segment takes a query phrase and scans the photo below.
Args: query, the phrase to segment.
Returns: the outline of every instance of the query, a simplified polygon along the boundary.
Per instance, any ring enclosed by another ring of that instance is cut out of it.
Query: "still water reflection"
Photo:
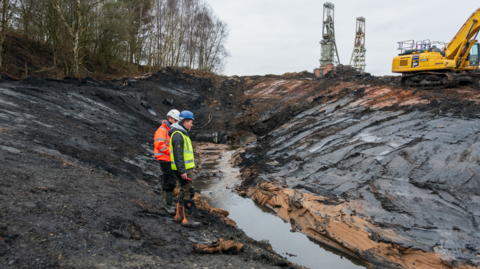
[[[198,178],[195,182],[196,188],[201,191],[202,195],[209,203],[212,207],[220,207],[230,212],[229,218],[234,220],[239,228],[243,230],[248,236],[256,240],[268,239],[274,251],[285,257],[296,264],[311,268],[333,268],[338,269],[365,268],[361,261],[345,256],[340,252],[309,238],[303,234],[290,232],[291,225],[285,222],[274,214],[270,209],[256,204],[251,199],[243,198],[231,191],[233,187],[238,181],[239,169],[232,168],[229,162],[234,151],[230,151],[223,154],[223,158],[214,163],[203,165],[208,169],[217,169],[223,171],[221,179],[217,177],[209,178]]]

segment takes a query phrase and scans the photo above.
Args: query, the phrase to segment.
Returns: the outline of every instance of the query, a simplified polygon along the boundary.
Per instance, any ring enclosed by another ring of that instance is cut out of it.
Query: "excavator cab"
[[[480,43],[477,43],[473,45],[470,51],[469,58],[469,65],[472,66],[479,66],[479,57],[480,47]]]

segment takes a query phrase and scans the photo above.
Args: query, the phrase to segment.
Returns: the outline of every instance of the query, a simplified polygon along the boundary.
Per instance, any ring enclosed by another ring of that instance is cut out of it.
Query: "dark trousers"
[[[163,161],[159,161],[160,163],[161,170],[163,175],[162,176],[163,180],[162,181],[162,189],[166,191],[171,192],[175,189],[176,185],[177,179],[175,172],[171,169],[171,163],[169,162]]]

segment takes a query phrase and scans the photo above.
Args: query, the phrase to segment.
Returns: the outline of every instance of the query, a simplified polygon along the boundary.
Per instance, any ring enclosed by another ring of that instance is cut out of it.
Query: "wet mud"
[[[204,175],[195,183],[197,190],[201,191],[202,196],[210,205],[228,210],[228,218],[235,222],[236,226],[241,229],[249,236],[263,243],[290,261],[302,266],[313,268],[325,267],[343,269],[364,268],[367,264],[358,257],[344,252],[327,245],[312,237],[306,236],[291,229],[289,222],[285,222],[278,218],[275,213],[268,204],[263,205],[248,198],[243,198],[231,190],[240,182],[240,169],[235,166],[235,155],[245,149],[241,147],[230,147],[223,145],[217,145],[209,143],[199,143],[196,152],[210,156],[212,161],[205,166]]]
[[[237,191],[265,206],[290,223],[295,231],[302,232],[338,250],[368,262],[375,268],[470,268],[479,265],[480,180],[478,143],[480,94],[478,90],[468,86],[447,89],[403,88],[397,78],[359,77],[353,76],[316,80],[305,74],[282,76],[218,77],[199,77],[177,70],[166,68],[148,77],[106,81],[67,78],[59,81],[32,77],[22,81],[15,81],[3,76],[0,85],[0,263],[3,267],[22,268],[154,268],[192,268],[200,266],[211,268],[267,268],[296,266],[225,221],[225,213],[205,206],[201,211],[202,229],[191,230],[178,226],[160,207],[160,169],[153,156],[152,143],[153,135],[164,115],[172,108],[193,110],[197,120],[191,134],[194,140],[245,146],[246,150],[237,158],[243,180]],[[194,245],[212,245],[220,239],[243,244],[242,250],[235,255],[194,253]],[[197,176],[215,176],[207,168],[216,162],[206,154],[197,156],[201,161]]]
[[[292,228],[325,242],[335,248],[368,261],[376,268],[470,268],[480,266],[479,234],[480,203],[480,171],[478,138],[480,129],[479,90],[471,87],[443,89],[414,89],[391,85],[346,84],[333,86],[322,92],[326,96],[322,103],[297,115],[259,139],[257,143],[241,155],[244,180],[238,192],[270,208],[280,217],[291,223]]]
[[[104,82],[91,79],[55,81],[36,78],[20,81],[4,79],[0,85],[0,266],[4,268],[232,268],[299,268],[260,243],[248,237],[240,230],[224,221],[223,217],[202,208],[198,217],[203,226],[195,230],[182,227],[160,208],[161,194],[159,187],[161,171],[153,156],[152,139],[162,117],[173,105],[163,101],[172,99],[177,109],[201,109],[199,99],[207,89],[201,78],[194,78],[190,81],[177,82],[170,77]],[[241,250],[222,254],[202,254],[194,251],[194,245],[211,245],[221,239],[242,244]],[[180,94],[190,93],[192,100],[179,98]],[[198,113],[199,123],[206,124],[202,115]]]

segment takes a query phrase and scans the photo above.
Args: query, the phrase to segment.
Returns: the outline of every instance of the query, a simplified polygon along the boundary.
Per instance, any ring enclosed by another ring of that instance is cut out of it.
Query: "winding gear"
[[[156,159],[160,161],[164,161],[169,162],[171,161],[170,154],[170,138],[169,133],[171,125],[170,124],[167,120],[164,120],[161,125],[157,130],[154,137],[154,154]]]
[[[195,207],[194,202],[193,200],[184,200],[183,213],[184,217],[181,224],[183,226],[191,228],[196,228],[201,226],[201,224],[200,223],[193,220],[193,208]]]

